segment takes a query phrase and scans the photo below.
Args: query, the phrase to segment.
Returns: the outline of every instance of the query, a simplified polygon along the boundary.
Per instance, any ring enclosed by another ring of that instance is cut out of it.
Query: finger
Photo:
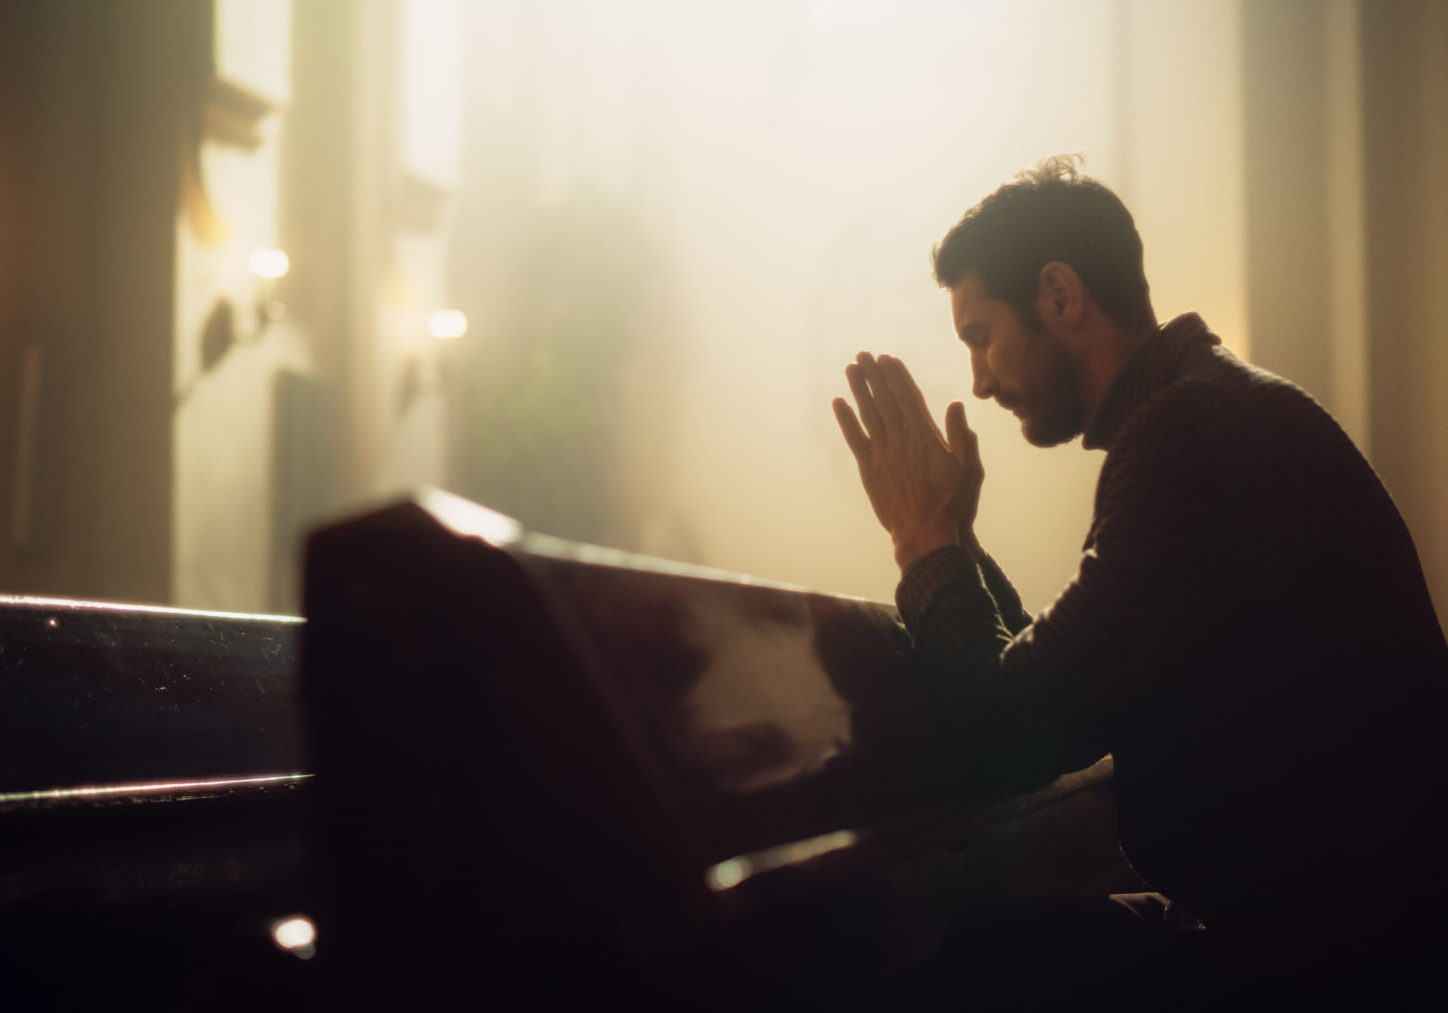
[[[902,421],[909,429],[922,432],[932,432],[939,436],[940,432],[930,414],[926,400],[904,362],[892,356],[882,355],[879,360],[882,371],[900,409]]]
[[[854,411],[844,398],[836,397],[832,403],[834,413],[846,442],[857,461],[863,461],[868,457],[871,445],[869,438],[861,426]]]
[[[979,457],[978,446],[978,438],[975,432],[969,428],[966,418],[964,403],[957,401],[951,403],[947,408],[945,419],[947,443],[953,456],[962,464],[968,464]]]
[[[871,439],[880,440],[885,436],[885,425],[866,377],[863,367],[857,363],[846,366],[846,379],[859,407],[859,418],[863,423],[864,429]]]
[[[900,431],[904,425],[899,404],[879,361],[869,353],[861,352],[857,358],[857,366],[861,374],[867,382],[882,424],[881,435],[888,434],[891,430]],[[866,427],[869,431],[869,422],[867,418]],[[877,433],[871,431],[872,438]]]

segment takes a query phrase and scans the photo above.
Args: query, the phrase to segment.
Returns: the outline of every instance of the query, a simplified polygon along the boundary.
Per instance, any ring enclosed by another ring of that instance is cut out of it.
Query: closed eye
[[[973,326],[967,328],[961,332],[960,339],[967,347],[977,350],[985,348],[988,343],[988,335],[983,328]]]

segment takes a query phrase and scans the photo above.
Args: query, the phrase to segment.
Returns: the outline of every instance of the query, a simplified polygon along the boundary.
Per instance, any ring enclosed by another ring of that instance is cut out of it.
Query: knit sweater
[[[1195,314],[1176,318],[1132,351],[1085,431],[1086,448],[1107,448],[1079,572],[1060,596],[1032,621],[994,561],[978,564],[963,548],[941,548],[909,566],[896,595],[938,714],[963,763],[1001,784],[1025,787],[1112,754],[1122,851],[1150,884],[1198,913],[1209,926],[1317,917],[1341,897],[1391,881],[1436,890],[1437,859],[1425,830],[1444,796],[1448,653],[1409,533],[1377,475],[1324,409],[1292,383],[1236,360]]]

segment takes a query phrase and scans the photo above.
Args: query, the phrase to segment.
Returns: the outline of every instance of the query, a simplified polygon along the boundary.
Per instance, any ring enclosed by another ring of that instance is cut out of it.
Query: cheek
[[[992,374],[1004,385],[1011,388],[1017,388],[1021,386],[1022,374],[1021,363],[1018,350],[1009,348],[1004,348],[997,350],[993,350],[990,357]]]

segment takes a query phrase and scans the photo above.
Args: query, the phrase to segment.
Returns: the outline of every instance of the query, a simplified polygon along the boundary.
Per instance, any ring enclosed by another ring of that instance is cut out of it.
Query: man
[[[1195,314],[1157,325],[1143,271],[1142,245],[1129,212],[1107,188],[1057,157],[1007,183],[966,214],[935,250],[936,281],[949,291],[955,331],[970,353],[975,393],[1016,413],[1028,442],[1047,447],[1084,434],[1084,446],[1107,450],[1078,574],[1057,600],[1032,621],[973,531],[984,470],[961,403],[949,405],[942,434],[903,363],[863,352],[845,372],[859,412],[837,398],[834,411],[902,571],[897,600],[943,723],[965,762],[986,767],[1005,784],[1038,783],[1112,753],[1122,850],[1147,883],[1196,915],[1223,949],[1324,969],[1371,966],[1421,944],[1442,920],[1434,906],[1447,896],[1438,840],[1428,832],[1447,796],[1448,654],[1408,531],[1374,472],[1327,413],[1297,386],[1235,359]]]

